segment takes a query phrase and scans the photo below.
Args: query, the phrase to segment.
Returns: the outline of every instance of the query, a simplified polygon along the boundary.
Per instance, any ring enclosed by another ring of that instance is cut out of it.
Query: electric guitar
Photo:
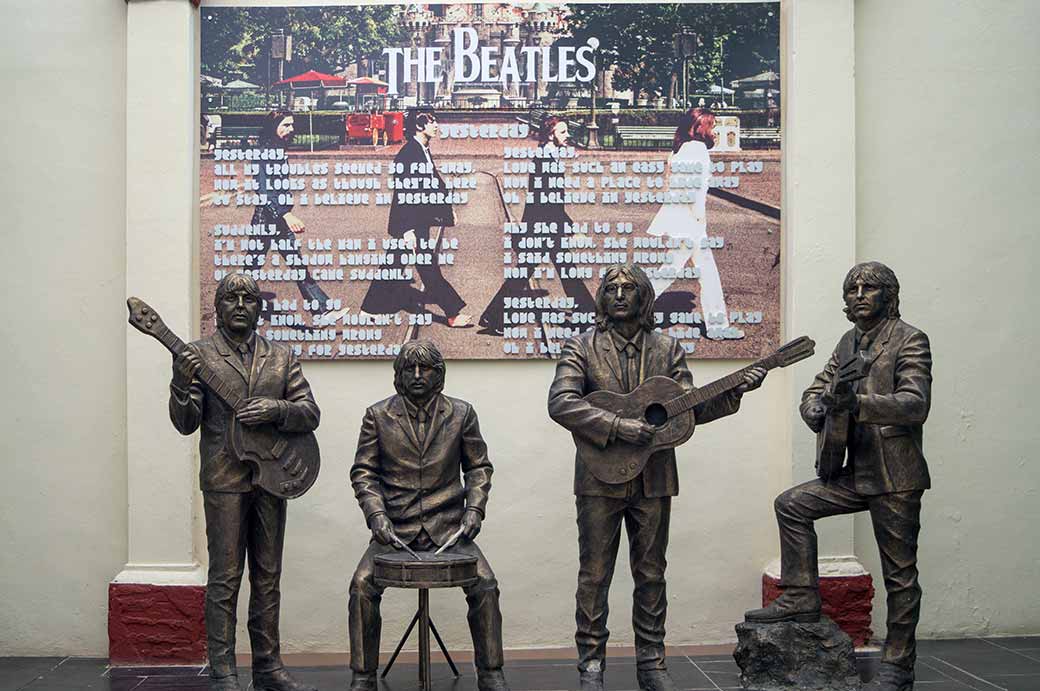
[[[289,499],[301,496],[315,483],[320,467],[320,456],[317,441],[313,432],[284,432],[269,423],[252,426],[241,425],[236,416],[231,423],[229,431],[230,450],[236,459],[253,466],[253,483],[278,498]],[[156,311],[139,298],[131,297],[127,300],[130,325],[139,331],[156,339],[177,357],[187,347],[164,323]],[[238,411],[246,399],[203,360],[197,374],[207,387],[234,411]]]
[[[694,407],[734,389],[743,382],[745,371],[753,367],[761,367],[767,370],[787,366],[809,357],[814,353],[815,342],[804,335],[783,346],[771,355],[716,381],[699,388],[687,390],[671,378],[664,376],[649,377],[628,395],[601,390],[587,395],[583,399],[592,405],[625,418],[642,420],[656,428],[650,445],[640,446],[617,439],[603,450],[575,433],[574,440],[580,455],[596,478],[608,484],[621,484],[640,474],[652,454],[662,449],[673,448],[687,441],[693,434],[695,427]]]

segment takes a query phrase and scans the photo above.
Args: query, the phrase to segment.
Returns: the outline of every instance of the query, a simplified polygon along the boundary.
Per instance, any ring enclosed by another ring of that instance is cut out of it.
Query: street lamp
[[[587,149],[595,149],[599,147],[598,136],[598,125],[596,121],[596,99],[598,72],[598,52],[599,40],[595,37],[591,37],[587,40],[587,44],[593,49],[593,72],[590,84],[591,97],[590,114],[590,123],[587,128],[588,132],[588,138]]]
[[[696,50],[700,43],[698,36],[691,30],[687,27],[682,27],[682,29],[674,34],[673,42],[673,46],[676,56],[681,59],[682,68],[681,84],[683,99],[682,105],[685,110],[688,106],[688,89],[687,80],[688,76],[687,61],[696,54]]]

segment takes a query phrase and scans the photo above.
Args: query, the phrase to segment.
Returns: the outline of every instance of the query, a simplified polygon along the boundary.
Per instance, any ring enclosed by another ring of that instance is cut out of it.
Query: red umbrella
[[[307,72],[276,82],[273,86],[288,85],[295,88],[308,88],[341,87],[346,84],[345,78],[318,72],[314,70],[308,70]]]

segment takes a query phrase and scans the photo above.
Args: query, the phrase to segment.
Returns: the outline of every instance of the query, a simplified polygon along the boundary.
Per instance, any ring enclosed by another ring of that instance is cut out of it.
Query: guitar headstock
[[[779,367],[786,367],[814,355],[815,342],[810,338],[806,336],[801,336],[789,342],[777,350],[774,356]]]
[[[835,385],[850,383],[863,378],[867,375],[871,362],[865,357],[865,353],[859,352],[854,355],[844,362],[840,363],[832,379]]]
[[[159,332],[166,328],[161,318],[155,310],[142,300],[136,297],[130,297],[127,301],[129,316],[128,320],[129,324],[141,332],[154,337],[159,338]]]

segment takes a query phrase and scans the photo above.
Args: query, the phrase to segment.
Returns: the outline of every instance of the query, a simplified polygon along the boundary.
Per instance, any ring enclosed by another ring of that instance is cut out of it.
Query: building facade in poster
[[[290,344],[300,358],[393,358],[403,342],[421,335],[436,340],[447,358],[554,358],[565,339],[591,327],[593,314],[584,296],[609,264],[632,262],[644,268],[656,287],[655,321],[694,357],[753,357],[778,344],[780,319],[780,179],[779,78],[763,100],[745,101],[733,85],[772,69],[779,51],[777,2],[701,4],[415,4],[406,6],[210,7],[203,10],[200,276],[203,335],[213,331],[212,291],[226,272],[247,272],[258,282],[266,300],[260,328],[265,337]],[[408,300],[371,300],[391,294]],[[393,219],[412,218],[408,229]]]

